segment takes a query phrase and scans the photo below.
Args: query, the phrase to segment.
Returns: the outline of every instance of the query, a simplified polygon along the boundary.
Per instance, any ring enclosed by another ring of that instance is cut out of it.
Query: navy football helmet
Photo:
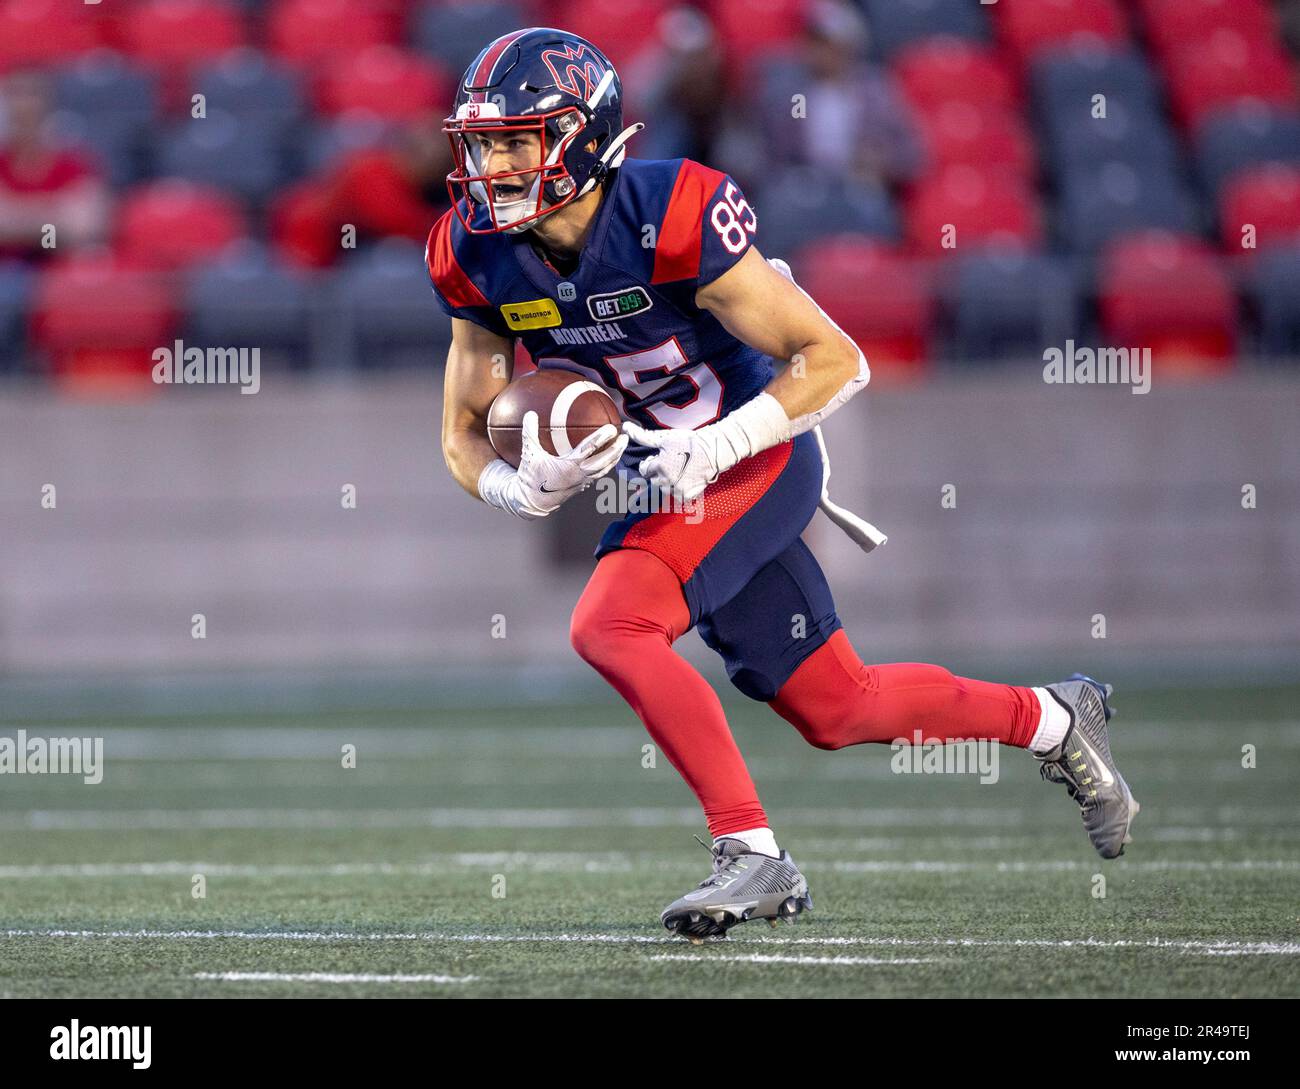
[[[570,32],[547,28],[529,28],[508,33],[489,44],[468,67],[456,96],[454,112],[442,126],[450,139],[456,168],[446,178],[456,214],[471,234],[525,231],[551,213],[588,193],[624,160],[624,144],[642,125],[623,127],[621,82],[612,64],[593,44]],[[536,133],[540,142],[540,166],[487,174],[477,134]],[[493,186],[503,182],[527,189],[519,199],[499,200]]]

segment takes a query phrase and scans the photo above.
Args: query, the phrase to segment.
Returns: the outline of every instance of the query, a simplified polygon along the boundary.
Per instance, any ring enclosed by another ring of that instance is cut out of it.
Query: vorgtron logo
[[[539,299],[526,302],[502,304],[500,309],[510,328],[520,330],[539,329],[562,325],[562,318],[557,304],[552,299]]]
[[[652,301],[644,287],[636,286],[614,292],[588,296],[587,304],[591,317],[598,322],[612,321],[644,312],[652,308]]]

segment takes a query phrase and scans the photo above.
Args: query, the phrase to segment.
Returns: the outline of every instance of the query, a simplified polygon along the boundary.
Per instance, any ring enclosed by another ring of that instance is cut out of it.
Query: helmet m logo
[[[604,68],[596,58],[587,55],[585,45],[566,44],[563,49],[549,49],[542,52],[541,58],[555,79],[557,86],[587,101],[604,75]]]

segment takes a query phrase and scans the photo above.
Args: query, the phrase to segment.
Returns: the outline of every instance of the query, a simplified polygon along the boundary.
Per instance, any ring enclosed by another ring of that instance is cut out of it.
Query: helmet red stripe
[[[531,28],[526,28],[505,35],[495,41],[488,47],[469,84],[474,87],[491,86],[491,76],[497,62],[508,47],[519,38],[528,33]]]

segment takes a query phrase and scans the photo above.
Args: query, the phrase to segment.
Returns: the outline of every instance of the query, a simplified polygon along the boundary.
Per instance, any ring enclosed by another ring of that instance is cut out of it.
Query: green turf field
[[[52,775],[0,776],[0,993],[6,996],[1030,996],[1300,996],[1300,833],[1298,689],[1117,694],[1114,752],[1143,807],[1126,857],[1105,863],[1094,854],[1065,790],[1041,782],[1027,753],[1004,751],[998,784],[980,785],[973,776],[895,776],[886,746],[818,752],[764,707],[733,701],[728,709],[777,833],[809,878],[817,909],[794,926],[747,925],[699,948],[666,936],[656,921],[661,907],[708,874],[709,856],[691,837],[706,834],[689,793],[665,760],[643,768],[645,734],[621,704],[237,717],[8,720],[0,733],[104,736],[106,771],[100,785]],[[343,745],[357,745],[358,767],[341,768]],[[1241,767],[1244,743],[1257,746],[1257,768]],[[205,876],[206,897],[191,896],[193,875]],[[1094,897],[1094,874],[1105,875],[1105,899]]]

